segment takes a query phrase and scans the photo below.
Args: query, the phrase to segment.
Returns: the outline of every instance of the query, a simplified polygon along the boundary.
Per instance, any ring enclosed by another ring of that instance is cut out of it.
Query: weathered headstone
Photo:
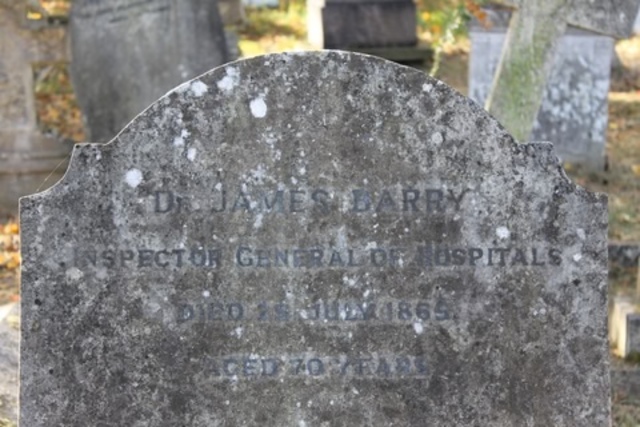
[[[538,141],[553,141],[559,156],[566,162],[584,165],[592,169],[600,170],[604,168],[608,114],[608,95],[610,83],[611,63],[614,50],[613,38],[571,28],[559,40],[542,101],[533,125],[531,139]],[[475,21],[470,28],[471,51],[469,67],[469,97],[483,106],[488,98],[507,35],[507,25],[511,14],[508,10],[488,9],[488,27]]]
[[[416,4],[410,0],[307,0],[307,27],[308,39],[311,44],[320,48],[333,49],[373,48],[388,47],[415,46],[417,42],[416,13]]]
[[[51,27],[36,27],[26,20],[26,6],[25,1],[0,2],[0,217],[4,214],[16,214],[18,197],[34,192],[42,186],[46,178],[69,154],[71,147],[48,135],[45,135],[38,130],[34,98],[33,65],[37,63],[57,62],[66,60],[65,37],[65,29],[59,26]],[[52,182],[56,181],[62,175],[58,175]]]
[[[170,0],[75,0],[72,5],[71,20],[72,77],[79,104],[85,116],[90,141],[107,142],[132,119],[151,103],[175,86],[227,61],[228,56],[223,27],[215,0],[174,1]]]
[[[561,169],[549,143],[517,145],[504,129],[476,104],[423,73],[369,56],[334,51],[263,56],[221,67],[177,88],[140,115],[110,143],[77,146],[65,179],[50,190],[21,200],[22,266],[21,419],[24,425],[161,425],[342,425],[503,425],[608,426],[610,392],[607,335],[607,200],[573,185]]]
[[[493,0],[498,3],[519,8],[513,14],[494,84],[487,100],[487,109],[521,142],[529,138],[543,98],[545,88],[550,74],[559,40],[569,26],[596,32],[613,37],[625,38],[630,35],[634,19],[638,11],[639,0]]]
[[[609,318],[609,339],[613,347],[615,353],[620,357],[626,357],[633,353],[640,353],[640,311],[637,304],[632,298],[625,296],[618,296],[614,298]]]

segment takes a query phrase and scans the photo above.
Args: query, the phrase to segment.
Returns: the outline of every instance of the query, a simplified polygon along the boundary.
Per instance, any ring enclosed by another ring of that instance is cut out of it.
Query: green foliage
[[[473,16],[482,21],[485,17],[479,6],[487,1],[485,0],[420,0],[418,7],[420,11],[418,15],[418,24],[421,29],[430,33],[432,40],[431,40],[434,51],[434,61],[431,69],[429,73],[433,76],[437,73],[440,66],[443,52],[445,46],[453,43],[461,37],[466,36],[467,24]]]

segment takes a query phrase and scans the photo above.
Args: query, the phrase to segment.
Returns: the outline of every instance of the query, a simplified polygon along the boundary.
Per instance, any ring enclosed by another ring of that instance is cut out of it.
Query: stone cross
[[[639,0],[498,0],[497,3],[517,8],[512,17],[508,34],[500,65],[486,107],[520,142],[528,139],[538,112],[553,61],[555,49],[558,41],[569,25],[593,31],[614,37],[621,38],[629,35],[638,9]]]

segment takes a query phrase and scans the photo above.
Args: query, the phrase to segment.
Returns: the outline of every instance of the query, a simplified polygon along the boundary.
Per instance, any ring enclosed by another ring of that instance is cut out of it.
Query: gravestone
[[[634,353],[640,353],[640,311],[636,302],[631,298],[627,296],[618,296],[613,299],[612,306],[609,317],[609,340],[613,347],[614,353],[620,357],[624,358]]]
[[[129,425],[146,426],[205,425],[340,426],[471,425],[608,426],[610,413],[607,329],[607,199],[575,186],[564,173],[548,143],[518,145],[496,121],[474,103],[421,72],[366,55],[325,51],[257,57],[220,67],[173,90],[140,115],[110,143],[78,145],[65,178],[49,191],[21,199],[22,265],[21,416],[23,425]]]
[[[509,30],[493,86],[487,101],[487,109],[493,115],[520,141],[525,141],[530,137],[533,124],[538,114],[559,41],[569,26],[575,27],[613,37],[624,38],[629,36],[640,2],[636,0],[579,0],[575,1],[559,0],[494,0],[496,3],[516,7],[510,22]]]
[[[34,95],[33,65],[39,63],[60,62],[66,60],[65,28],[60,26],[48,27],[37,26],[27,20],[25,1],[4,2],[0,3],[0,210],[0,215],[17,213],[18,201],[19,197],[33,192],[40,188],[47,177],[70,153],[71,147],[50,135],[46,135],[39,131],[37,122]],[[61,177],[59,173],[52,183]]]
[[[334,49],[375,48],[413,46],[417,45],[416,12],[416,4],[410,0],[307,0],[307,31],[310,44],[319,48]]]
[[[608,114],[608,95],[610,83],[611,63],[614,51],[614,38],[576,29],[569,29],[559,41],[540,107],[533,125],[531,139],[538,141],[553,141],[559,156],[566,162],[584,165],[592,169],[600,170],[604,168]],[[502,9],[488,9],[488,27],[474,20],[470,28],[471,52],[469,66],[469,97],[482,105],[487,101],[506,40],[510,11]]]
[[[216,1],[208,0],[178,1],[166,0],[75,0],[72,5],[70,30],[73,61],[71,69],[73,82],[80,106],[85,116],[88,135],[91,141],[105,142],[109,140],[132,119],[151,103],[178,84],[225,62],[229,59],[221,20]]]

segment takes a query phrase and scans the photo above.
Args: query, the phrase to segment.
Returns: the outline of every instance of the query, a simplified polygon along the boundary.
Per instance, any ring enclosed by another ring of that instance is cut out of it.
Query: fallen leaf
[[[20,257],[18,253],[13,253],[10,258],[6,265],[6,268],[10,270],[14,270],[20,267]]]

